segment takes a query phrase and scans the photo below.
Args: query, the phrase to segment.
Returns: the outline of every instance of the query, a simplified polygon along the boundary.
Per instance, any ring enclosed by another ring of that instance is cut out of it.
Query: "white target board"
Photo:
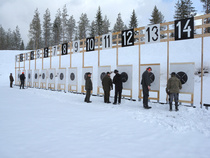
[[[21,82],[20,81],[21,70],[17,70],[16,75],[17,83]]]
[[[57,72],[58,84],[66,84],[66,69],[58,69]]]
[[[27,73],[27,80],[30,84],[32,81],[32,70],[28,70]]]
[[[140,65],[140,77],[142,80],[142,75],[146,70],[149,67],[153,68],[152,69],[152,70],[149,74],[150,81],[151,85],[151,90],[154,90],[159,91],[160,89],[160,64],[144,64]],[[140,86],[140,89],[142,89],[142,86]]]
[[[111,66],[101,66],[99,67],[98,68],[98,86],[101,87],[102,87],[102,79],[106,76],[107,72],[110,72],[111,70]]]
[[[132,89],[132,65],[121,65],[117,66],[117,68],[118,72],[119,70],[119,74],[121,74],[123,83],[123,89]]]
[[[33,79],[34,77],[34,82],[39,82],[39,70],[34,70],[34,76]]]
[[[85,78],[87,77],[87,73],[90,72],[92,75],[93,71],[93,68],[83,68],[82,71],[82,85],[85,85]],[[90,77],[93,78],[93,76]]]
[[[41,81],[42,83],[46,83],[47,79],[47,70],[41,70]]]
[[[193,63],[170,63],[170,75],[173,72],[175,72],[178,79],[179,78],[182,84],[182,90],[181,88],[180,92],[189,93],[194,93],[194,78],[195,64]]]
[[[48,83],[53,84],[55,83],[55,73],[56,75],[55,69],[49,69],[48,72],[48,77],[49,75],[48,79]]]
[[[77,79],[78,81],[77,76],[77,68],[69,68],[68,71],[68,81],[69,85],[77,85]]]

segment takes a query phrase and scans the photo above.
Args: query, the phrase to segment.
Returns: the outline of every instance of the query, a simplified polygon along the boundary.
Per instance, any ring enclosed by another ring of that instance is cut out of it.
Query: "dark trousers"
[[[172,103],[174,99],[175,103],[178,103],[178,99],[179,93],[170,93],[169,98],[169,103],[173,104]]]
[[[144,86],[143,86],[143,104],[144,106],[148,106],[148,102],[149,92],[148,87]]]
[[[86,93],[85,102],[89,102],[90,100],[91,90],[86,90]]]
[[[117,103],[117,96],[119,95],[118,99],[118,103],[121,103],[121,98],[122,90],[120,89],[121,90],[115,89],[115,92],[114,103]]]
[[[104,89],[104,102],[106,103],[110,102],[109,99],[110,95],[110,91],[105,91]]]
[[[21,85],[24,90],[24,81],[21,81],[20,88],[21,90]]]
[[[13,82],[14,81],[10,81],[10,86],[12,89]]]

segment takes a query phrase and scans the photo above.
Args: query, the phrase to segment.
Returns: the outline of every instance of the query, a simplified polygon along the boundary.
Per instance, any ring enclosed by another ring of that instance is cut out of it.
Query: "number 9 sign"
[[[78,41],[74,41],[73,44],[73,53],[80,53],[80,40],[76,40]]]
[[[156,24],[154,25],[146,26],[145,29],[146,30],[145,35],[145,43],[147,44],[149,43],[153,43],[160,42],[160,24]]]

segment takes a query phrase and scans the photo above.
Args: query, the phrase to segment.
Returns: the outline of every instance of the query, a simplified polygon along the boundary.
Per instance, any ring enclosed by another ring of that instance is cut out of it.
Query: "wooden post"
[[[50,47],[50,70],[52,66],[52,47]]]
[[[98,66],[100,66],[100,36],[98,36]]]
[[[118,35],[120,34],[117,34],[117,40],[115,41],[117,41],[116,45],[117,43],[116,48],[116,64],[118,67],[118,45],[119,41],[118,40],[119,36]]]
[[[59,70],[61,67],[61,59],[62,49],[62,45],[59,45],[60,50],[59,53],[60,51],[59,56]]]
[[[205,37],[202,36],[201,39],[201,92],[200,105],[201,109],[203,105],[203,43],[204,39],[203,38]],[[202,17],[202,26],[205,25],[204,24],[204,20]],[[202,34],[203,36],[204,34],[204,28],[202,27]]]
[[[82,68],[84,68],[84,40],[82,40],[82,45],[83,49],[82,54],[83,52],[82,59]]]
[[[140,45],[141,41],[141,37],[139,36],[139,90],[138,88],[139,94],[138,93],[139,97],[139,100],[141,98],[140,93],[141,81],[141,77],[140,72],[141,74],[140,70],[141,60],[141,50],[140,52],[141,48]],[[139,35],[140,35],[141,30],[139,30]]]
[[[167,32],[167,81],[168,83],[169,75],[169,32]],[[166,103],[168,100],[168,96],[166,93]],[[169,25],[167,25],[167,31],[169,31]]]
[[[71,53],[71,48],[72,50],[71,46],[73,45],[73,42],[70,43],[69,41],[70,49],[70,69],[72,66],[72,54],[73,50]],[[78,47],[78,49],[79,49],[79,48]]]
[[[44,63],[44,49],[42,49],[42,71],[43,69],[44,65],[43,67]]]

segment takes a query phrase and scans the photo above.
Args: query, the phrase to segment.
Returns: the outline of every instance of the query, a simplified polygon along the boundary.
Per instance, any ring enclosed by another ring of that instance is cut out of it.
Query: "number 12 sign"
[[[179,40],[188,39],[194,38],[194,19],[193,17],[191,18],[183,19],[179,20],[175,20],[175,40]]]
[[[133,46],[134,44],[134,29],[128,29],[130,30],[126,30],[122,31],[122,47]]]

